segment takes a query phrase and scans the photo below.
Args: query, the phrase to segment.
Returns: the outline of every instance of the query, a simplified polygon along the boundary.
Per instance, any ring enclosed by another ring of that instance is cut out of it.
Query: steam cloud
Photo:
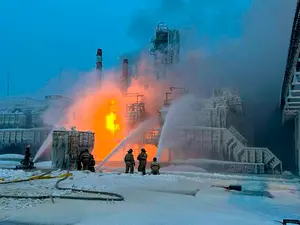
[[[250,144],[268,147],[282,160],[287,169],[292,169],[290,162],[294,156],[292,145],[293,135],[290,127],[281,127],[281,118],[278,105],[282,79],[284,73],[296,1],[292,0],[287,1],[275,0],[253,0],[245,1],[233,0],[229,1],[217,0],[206,1],[196,0],[162,0],[155,9],[138,12],[130,24],[128,32],[134,40],[144,43],[148,40],[144,38],[154,34],[150,31],[159,22],[163,21],[171,27],[178,28],[181,32],[182,40],[181,49],[183,53],[181,57],[182,63],[181,68],[184,72],[186,87],[190,89],[197,89],[201,95],[210,95],[213,87],[237,87],[244,102],[245,115],[247,119],[241,131],[248,139]]]
[[[229,1],[217,0],[206,1],[202,0],[162,0],[157,7],[138,12],[132,20],[128,29],[128,35],[141,45],[145,45],[154,34],[154,28],[158,22],[164,21],[169,26],[181,30],[181,60],[180,64],[173,74],[181,74],[184,78],[181,82],[173,81],[172,84],[184,86],[192,92],[204,97],[210,96],[214,87],[237,87],[244,101],[247,122],[242,133],[256,145],[262,144],[268,148],[270,144],[271,150],[282,159],[284,149],[272,148],[271,141],[259,139],[271,130],[275,130],[265,123],[273,116],[278,104],[282,78],[284,72],[292,23],[296,1],[292,0],[287,1],[277,0],[251,0],[247,1],[233,0]],[[151,83],[152,72],[146,72],[145,67],[151,67],[147,60],[142,59],[140,66],[145,77],[133,82],[130,92],[137,92],[144,88],[144,79]],[[155,110],[159,106],[154,106],[160,96],[155,95],[157,89],[163,89],[171,83],[167,83],[160,86],[151,87],[149,92],[152,97],[150,101],[151,109]],[[279,120],[270,120],[275,123],[279,124]],[[276,112],[276,119],[280,112]]]

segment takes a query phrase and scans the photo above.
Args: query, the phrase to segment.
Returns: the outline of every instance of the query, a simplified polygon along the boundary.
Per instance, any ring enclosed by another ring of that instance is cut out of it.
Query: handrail
[[[228,129],[240,142],[246,146],[247,146],[247,141],[245,137],[241,134],[232,126],[231,125]]]

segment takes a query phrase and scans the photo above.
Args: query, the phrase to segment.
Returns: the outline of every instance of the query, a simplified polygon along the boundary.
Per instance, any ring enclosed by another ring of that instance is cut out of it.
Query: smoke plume
[[[283,1],[279,0],[250,0],[246,1],[234,0],[227,1],[221,0],[162,0],[157,7],[138,12],[132,20],[128,28],[128,34],[136,43],[146,46],[149,41],[150,37],[154,35],[154,29],[158,22],[164,21],[169,27],[179,29],[181,34],[181,57],[180,65],[171,73],[183,76],[183,79],[169,78],[163,83],[159,84],[155,82],[152,64],[146,57],[141,57],[138,64],[138,72],[139,76],[138,80],[133,80],[128,92],[135,93],[142,93],[146,97],[147,109],[152,114],[156,112],[163,102],[164,95],[156,93],[164,93],[167,87],[171,85],[185,86],[191,92],[202,97],[211,96],[213,87],[234,87],[238,89],[244,102],[245,113],[247,120],[242,133],[248,137],[253,137],[253,144],[271,148],[272,151],[282,159],[284,149],[279,149],[272,145],[272,140],[264,137],[272,130],[277,130],[272,127],[266,121],[278,124],[278,133],[283,131],[279,129],[278,112],[274,112],[278,105],[281,83],[284,72],[296,0]],[[94,123],[96,117],[91,116],[95,108],[101,108],[102,104],[113,96],[121,109],[128,102],[122,102],[118,87],[113,85],[114,81],[119,81],[120,73],[112,70],[106,81],[105,88],[101,88],[91,79],[84,78],[78,82],[79,86],[75,87],[70,97],[75,100],[72,110],[78,112],[81,124],[69,118],[63,123],[75,125],[80,129],[95,129],[103,135],[102,128],[87,125]],[[290,140],[281,140],[287,144]],[[108,152],[104,151],[100,158]],[[88,79],[91,85],[85,83]]]
[[[290,168],[289,163],[293,156],[292,143],[292,134],[289,128],[281,127],[280,111],[278,109],[278,105],[282,79],[284,73],[296,1],[292,0],[285,1],[277,0],[252,0],[246,1],[232,0],[228,1],[218,0],[205,1],[197,0],[186,1],[182,0],[162,0],[157,8],[144,12],[139,12],[132,21],[128,32],[135,41],[146,43],[145,36],[153,35],[153,26],[162,21],[173,28],[179,29],[181,33],[181,64],[180,69],[185,77],[184,84],[187,88],[198,92],[203,96],[210,96],[213,87],[236,87],[239,91],[244,102],[244,111],[247,119],[242,132],[249,140],[251,144],[270,148],[284,163],[286,167]],[[288,132],[290,135],[282,135]]]

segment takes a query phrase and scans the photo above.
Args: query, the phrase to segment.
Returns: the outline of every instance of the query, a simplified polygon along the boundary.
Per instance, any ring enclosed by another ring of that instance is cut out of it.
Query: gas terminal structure
[[[282,173],[282,162],[267,148],[249,146],[247,140],[239,131],[234,121],[240,119],[243,109],[242,100],[237,90],[227,87],[214,89],[209,100],[205,104],[196,98],[189,106],[191,113],[188,119],[192,120],[193,125],[184,123],[178,124],[174,128],[178,136],[173,146],[163,150],[165,157],[160,160],[170,164],[186,164],[201,167],[209,171],[233,173],[250,173],[254,174],[269,173]],[[34,144],[37,150],[52,131],[52,161],[54,167],[64,167],[68,164],[75,164],[77,156],[83,148],[87,148],[92,152],[94,144],[94,133],[74,130],[53,130],[53,127],[45,126],[41,122],[35,127],[31,122],[36,121],[49,106],[48,102],[59,101],[64,102],[62,110],[72,104],[72,100],[59,96],[48,96],[45,100],[35,105],[35,110],[30,110],[25,98],[23,103],[24,107],[17,110],[12,108],[7,112],[8,107],[3,105],[3,110],[0,114],[0,124],[6,124],[0,131],[0,147],[7,148],[17,142],[22,148],[25,144]],[[165,78],[171,69],[180,62],[180,34],[179,30],[169,28],[163,23],[159,23],[155,30],[155,36],[152,40],[152,46],[150,53],[153,57],[153,63],[157,82]],[[120,85],[125,98],[130,99],[126,105],[126,127],[132,130],[148,118],[147,107],[144,93],[131,93],[127,91],[132,79],[130,69],[133,63],[128,58],[124,57],[121,64]],[[165,124],[167,115],[175,100],[188,95],[188,91],[183,87],[170,87],[160,94],[166,97],[162,103],[163,107],[157,111],[157,123],[154,129],[150,129],[142,133],[141,137],[135,142],[136,146],[150,145],[157,149],[162,129]],[[98,49],[96,53],[96,68],[102,80],[103,56],[103,49]],[[11,118],[14,113],[18,113],[18,124],[7,122],[7,118]],[[28,131],[31,136],[19,136],[18,132],[24,134]],[[124,155],[129,146],[124,146]],[[14,124],[12,128],[9,124]]]
[[[239,119],[243,113],[243,104],[237,90],[233,88],[219,88],[214,89],[210,101],[205,104],[202,108],[197,107],[201,102],[196,100],[190,107],[193,109],[193,126],[182,124],[177,124],[176,129],[178,134],[177,141],[175,145],[165,150],[167,157],[163,160],[168,163],[175,164],[187,164],[201,167],[212,171],[232,173],[251,173],[255,174],[268,173],[282,173],[282,162],[267,148],[249,146],[246,139],[234,126],[234,120]],[[159,23],[155,31],[155,36],[152,40],[153,46],[149,52],[153,56],[153,60],[157,81],[165,78],[168,72],[169,68],[179,63],[180,55],[180,34],[178,30],[174,29],[170,29],[163,23]],[[161,95],[165,95],[164,105],[159,111],[157,129],[153,129],[146,131],[136,144],[138,146],[149,145],[158,146],[162,128],[164,125],[166,116],[169,110],[172,106],[173,101],[187,94],[188,91],[181,87],[171,87]],[[126,93],[124,97],[136,99],[132,103],[126,105],[126,124],[133,129],[139,124],[147,119],[147,107],[143,93]],[[122,79],[123,87],[129,84],[131,79],[129,75],[128,68],[129,60],[124,58],[122,62]],[[129,147],[131,146],[124,146],[123,155]]]

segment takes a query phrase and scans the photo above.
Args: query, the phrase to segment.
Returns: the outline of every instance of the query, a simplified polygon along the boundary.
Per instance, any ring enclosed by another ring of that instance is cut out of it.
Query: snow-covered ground
[[[293,218],[300,219],[300,185],[299,180],[267,179],[256,179],[252,177],[248,179],[237,179],[243,176],[236,176],[191,172],[179,173],[174,170],[170,173],[157,176],[135,174],[99,173],[73,172],[73,177],[63,182],[62,186],[121,193],[125,198],[125,202],[110,202],[54,199],[54,203],[49,199],[44,200],[12,199],[0,198],[0,225],[2,220],[23,222],[29,224],[39,223],[44,224],[74,224],[79,225],[88,224],[122,224],[127,225],[151,224],[155,225],[172,224],[183,224],[187,225],[200,224],[233,224],[237,225],[278,224],[277,220],[285,218]],[[71,193],[67,191],[58,191],[54,186],[57,179],[37,180],[26,182],[0,185],[0,194],[23,195],[75,195],[86,196],[82,193]],[[26,172],[15,170],[2,170],[0,172],[0,178],[11,180],[18,178],[26,178],[41,173],[37,172]],[[227,185],[236,183],[244,185],[245,193],[229,192],[221,188],[211,187],[211,185]],[[258,196],[265,191],[269,191],[275,198],[270,198]],[[64,172],[55,171],[54,175]],[[192,196],[193,192],[198,194]]]
[[[24,155],[12,154],[1,154],[0,157],[0,169],[11,169],[16,168],[17,165],[20,165],[21,160],[24,159]],[[43,162],[39,162],[35,163],[35,167],[38,169],[50,169],[51,167],[51,161],[45,161]]]
[[[18,154],[0,154],[0,160],[8,159],[17,160],[22,160],[24,157],[24,155]]]

